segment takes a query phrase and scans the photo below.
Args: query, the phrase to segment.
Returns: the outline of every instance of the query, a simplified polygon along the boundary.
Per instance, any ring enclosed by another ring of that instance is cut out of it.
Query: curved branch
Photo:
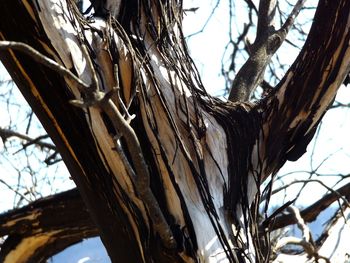
[[[68,191],[64,192],[38,200],[24,207],[10,211],[0,215],[0,236],[8,236],[5,241],[1,246],[0,255],[0,261],[4,263],[17,262],[46,262],[47,259],[68,247],[80,241],[85,238],[96,236],[98,235],[98,230],[92,221],[86,208],[76,188]]]
[[[14,131],[10,129],[5,129],[0,127],[0,136],[4,142],[9,138],[12,137],[16,137],[23,140],[27,141],[27,143],[22,147],[24,148],[29,146],[30,145],[34,144],[40,147],[45,148],[52,150],[57,150],[55,145],[53,145],[53,144],[41,141],[42,138],[43,140],[43,137],[47,137],[46,135],[42,136],[40,136],[37,138],[32,138],[29,136],[25,134],[22,134],[18,132]]]
[[[326,262],[342,262],[348,258],[348,253],[349,249],[348,238],[350,229],[347,223],[347,219],[349,218],[349,214],[350,208],[342,205],[342,207],[335,215],[327,224],[324,231],[319,239],[314,243],[317,247],[317,254],[314,254],[315,260],[323,259]],[[290,260],[300,262],[308,262],[308,255],[305,253],[297,256],[293,254],[282,252],[278,256],[274,262],[286,262]]]
[[[308,256],[308,258],[313,258],[317,261],[322,258],[323,259],[328,263],[330,263],[329,259],[323,256],[319,255],[308,226],[305,224],[304,220],[300,214],[300,211],[295,207],[292,206],[288,208],[288,209],[295,218],[296,219],[298,228],[301,230],[302,234],[302,239],[297,238],[293,237],[285,237],[279,240],[276,245],[275,249],[276,251],[280,249],[284,246],[288,244],[291,244],[298,245],[302,246],[305,252]]]
[[[311,222],[315,220],[319,214],[330,206],[334,202],[339,199],[339,195],[346,197],[346,199],[349,199],[350,193],[350,183],[349,183],[341,187],[335,191],[329,193],[322,198],[300,212],[301,216],[305,222]],[[293,215],[290,214],[286,215],[277,216],[274,220],[270,227],[271,230],[274,230],[285,227],[289,225],[297,223],[296,219]]]
[[[263,116],[263,128],[261,137],[264,142],[263,153],[265,176],[275,172],[288,160],[295,161],[306,151],[306,147],[311,140],[321,119],[334,99],[336,93],[350,69],[350,49],[348,44],[350,39],[350,2],[345,0],[329,1],[321,0],[317,8],[313,24],[303,49],[294,63],[279,84],[274,92],[258,106],[265,110]]]
[[[9,41],[0,41],[0,50],[5,49],[12,49],[20,51],[28,55],[37,62],[44,65],[60,74],[61,75],[68,78],[69,79],[75,83],[78,87],[82,89],[85,88],[89,88],[90,87],[86,84],[67,69],[59,64],[53,60],[42,54],[30,46],[26,44],[21,42]]]

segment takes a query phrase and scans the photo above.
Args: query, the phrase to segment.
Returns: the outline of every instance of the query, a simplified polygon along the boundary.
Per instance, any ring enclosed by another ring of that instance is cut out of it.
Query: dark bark
[[[84,113],[79,109],[71,105],[69,101],[73,98],[66,86],[64,80],[55,72],[39,64],[33,63],[32,58],[17,52],[0,51],[1,60],[18,87],[57,147],[77,186],[85,203],[91,212],[91,216],[101,230],[101,237],[113,262],[122,261],[141,262],[141,256],[132,236],[131,226],[127,223],[126,216],[118,203],[108,201],[108,196],[116,194],[105,190],[111,185],[110,174],[93,143],[94,139],[86,123]],[[23,1],[13,1],[9,2],[1,2],[0,6],[3,13],[0,25],[0,35],[1,39],[25,42],[39,51],[49,56],[39,40],[50,47],[50,42],[44,34],[41,25],[36,23],[27,11]],[[35,9],[35,1],[29,1],[30,7]],[[130,255],[129,251],[135,251]]]
[[[328,193],[323,197],[311,205],[304,209],[300,211],[300,213],[305,222],[311,222],[315,220],[321,212],[328,208],[331,204],[340,199],[340,197],[344,197],[349,201],[350,193],[350,184],[346,184],[333,192]],[[289,214],[283,214],[269,220],[270,226],[264,225],[262,227],[269,227],[270,230],[274,230],[285,227],[292,224],[296,224],[296,220],[294,216]]]
[[[106,45],[101,49],[90,44],[83,34],[68,36],[83,51],[83,44],[89,47],[87,54],[91,58],[90,79],[93,90],[80,90],[58,74],[19,52],[1,51],[0,58],[59,150],[99,231],[103,242],[113,262],[198,262],[209,243],[216,237],[216,244],[231,262],[244,262],[256,252],[256,260],[261,261],[263,257],[257,237],[257,209],[251,211],[250,204],[255,197],[258,205],[260,183],[282,166],[286,160],[295,160],[301,156],[320,120],[349,70],[349,35],[347,23],[350,9],[350,2],[344,0],[324,1],[320,3],[310,35],[300,56],[274,92],[258,104],[222,102],[207,95],[190,60],[180,29],[182,12],[180,1],[122,1],[117,23],[110,19],[105,27],[111,31],[95,30],[96,38]],[[68,70],[77,71],[70,59],[76,54],[65,54],[57,44],[66,44],[65,38],[54,39],[46,27],[37,1],[16,1],[1,3],[0,39],[24,42],[45,55],[72,66]],[[122,118],[124,130],[116,121],[122,111],[122,104],[114,97],[115,87],[120,88],[123,104],[131,104],[130,111],[136,115],[130,126]],[[168,225],[177,243],[177,248],[167,246],[162,234],[168,230]],[[252,234],[254,247],[250,245],[251,254],[247,255],[245,249],[249,242],[240,240]],[[72,106],[70,99],[78,103],[89,103],[89,107],[82,109]],[[129,127],[136,135],[135,143],[130,143]],[[214,256],[215,246],[202,260]],[[245,231],[232,231],[230,223],[239,229],[243,227]],[[118,43],[124,47],[125,55],[118,47]],[[106,13],[101,11],[98,15],[105,18]],[[99,100],[95,99],[102,93],[105,97]],[[111,112],[108,105],[116,106]],[[236,248],[230,247],[229,239]],[[140,188],[138,178],[143,182]]]
[[[1,245],[0,256],[0,261],[5,263],[20,262],[44,263],[47,259],[68,247],[87,238],[99,235],[97,228],[91,220],[88,212],[78,193],[77,188],[38,200],[24,207],[10,211],[0,215],[0,236],[7,236],[5,242]],[[11,255],[11,258],[7,256]]]
[[[263,114],[265,130],[264,136],[266,146],[264,155],[268,164],[268,170],[266,174],[275,173],[287,160],[294,161],[298,159],[306,152],[306,148],[313,137],[319,122],[333,101],[337,90],[344,80],[349,70],[349,46],[350,33],[348,29],[348,18],[350,7],[350,1],[320,1],[316,11],[313,24],[305,44],[296,60],[272,93],[261,104],[262,110],[267,109]]]

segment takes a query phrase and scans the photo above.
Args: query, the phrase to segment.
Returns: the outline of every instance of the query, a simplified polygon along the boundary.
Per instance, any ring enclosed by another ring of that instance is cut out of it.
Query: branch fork
[[[169,249],[175,249],[177,245],[170,228],[161,210],[157,201],[150,188],[150,176],[146,161],[145,161],[139,141],[133,129],[130,125],[130,122],[135,116],[128,113],[127,109],[119,95],[118,87],[115,87],[110,91],[106,93],[101,91],[97,75],[94,67],[84,43],[81,47],[92,73],[92,82],[89,86],[67,69],[28,45],[24,43],[5,41],[0,41],[0,50],[4,50],[13,49],[18,50],[28,55],[39,63],[48,67],[64,77],[66,77],[81,91],[83,99],[76,100],[71,100],[70,103],[75,106],[82,108],[93,107],[97,107],[104,111],[110,119],[114,127],[118,134],[114,139],[117,151],[121,155],[130,177],[147,209],[151,218],[155,232],[159,234],[164,246]],[[121,135],[125,139],[131,158],[130,162],[127,158],[119,142]],[[115,94],[119,97],[118,101],[125,115],[125,119],[112,99]],[[117,68],[114,73],[117,75]]]
[[[280,29],[276,30],[274,26],[274,19],[277,2],[276,0],[261,0],[259,7],[258,17],[257,34],[254,43],[248,48],[249,52],[249,58],[238,72],[231,85],[231,90],[228,99],[233,102],[239,101],[240,102],[248,101],[256,88],[262,83],[266,67],[270,62],[272,57],[285,40],[288,32],[294,23],[294,21],[302,8],[306,0],[298,0],[285,22]]]

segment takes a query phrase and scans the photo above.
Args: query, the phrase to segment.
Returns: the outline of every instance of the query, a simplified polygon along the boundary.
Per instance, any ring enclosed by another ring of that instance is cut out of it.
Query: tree
[[[268,239],[259,226],[260,185],[275,175],[287,160],[297,160],[305,151],[321,119],[333,101],[336,93],[349,71],[349,21],[350,2],[343,0],[320,0],[308,38],[297,59],[277,86],[258,102],[250,102],[251,94],[261,82],[266,67],[285,37],[304,1],[298,1],[289,17],[280,29],[275,29],[272,23],[277,1],[260,0],[256,40],[249,47],[250,56],[233,81],[228,101],[222,101],[207,94],[190,57],[182,33],[182,2],[173,0],[156,1],[92,1],[94,16],[85,18],[72,1],[51,0],[47,1],[14,1],[0,4],[3,11],[0,24],[1,48],[0,58],[26,99],[54,142],[70,172],[92,221],[81,223],[86,226],[69,238],[57,227],[61,222],[55,223],[53,228],[48,227],[47,232],[25,231],[6,241],[6,249],[1,251],[4,262],[15,258],[19,262],[37,262],[82,238],[98,232],[113,262],[216,262],[223,258],[230,262],[262,262],[270,256]],[[75,226],[79,226],[86,214],[75,215],[76,209],[67,207],[65,211],[73,211],[68,217],[76,219]],[[15,219],[9,226],[29,220],[20,213],[4,215]],[[42,244],[54,237],[56,244],[48,243],[46,249]],[[30,252],[22,253],[29,241],[32,245]],[[34,207],[43,208],[48,204],[44,202],[35,203]],[[70,192],[71,197],[79,203],[79,196]],[[269,232],[269,225],[266,219],[263,231]],[[6,233],[17,233],[19,229],[13,228]]]

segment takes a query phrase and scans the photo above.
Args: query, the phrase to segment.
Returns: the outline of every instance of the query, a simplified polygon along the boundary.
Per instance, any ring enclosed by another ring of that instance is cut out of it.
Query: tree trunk
[[[309,37],[298,58],[276,89],[266,98],[257,104],[224,102],[210,96],[205,91],[188,53],[181,30],[182,2],[173,0],[161,1],[94,1],[96,16],[88,21],[81,16],[72,1],[60,0],[33,1],[32,0],[0,2],[1,11],[0,36],[2,40],[22,42],[52,59],[75,75],[79,80],[34,54],[25,46],[12,44],[12,50],[1,51],[0,58],[58,148],[98,229],[112,262],[216,262],[223,260],[230,262],[262,262],[268,255],[260,241],[257,230],[259,195],[259,186],[271,173],[275,174],[286,160],[296,160],[302,155],[318,124],[349,70],[349,40],[350,2],[345,0],[320,1]]]

